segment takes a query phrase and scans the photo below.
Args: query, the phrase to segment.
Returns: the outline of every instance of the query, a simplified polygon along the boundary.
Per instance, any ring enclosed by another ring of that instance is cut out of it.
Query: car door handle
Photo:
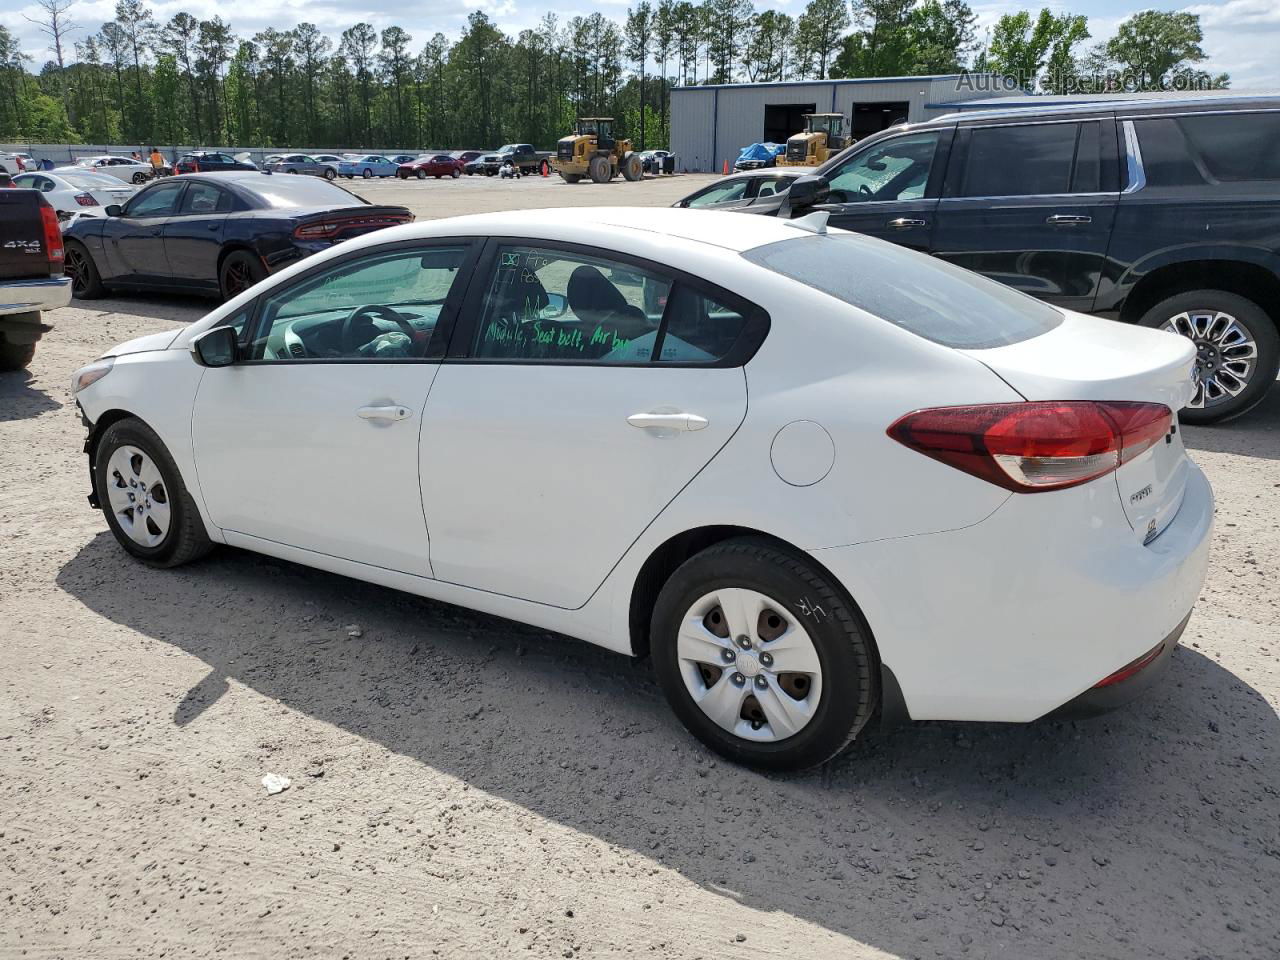
[[[1092,218],[1087,215],[1053,214],[1046,218],[1046,224],[1068,225],[1077,224],[1086,224],[1091,223]]]
[[[627,421],[630,425],[643,429],[664,429],[682,431],[696,431],[704,429],[708,426],[709,421],[705,418],[698,415],[684,412],[672,413],[664,413],[645,412],[634,414],[628,417]]]
[[[902,217],[896,218],[887,222],[886,226],[894,228],[922,227],[927,225],[927,221],[923,219],[909,218]]]
[[[365,420],[388,421],[397,421],[406,419],[411,416],[411,409],[401,405],[391,405],[387,406],[367,406],[359,408],[356,412],[357,416]]]

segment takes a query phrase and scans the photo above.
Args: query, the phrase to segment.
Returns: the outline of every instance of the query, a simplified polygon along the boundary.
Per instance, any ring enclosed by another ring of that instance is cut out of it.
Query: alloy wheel
[[[157,466],[149,456],[137,447],[122,444],[113,452],[107,464],[106,476],[107,496],[111,509],[120,527],[129,538],[144,547],[156,547],[163,541],[171,526],[171,506],[167,488]]]
[[[1258,349],[1253,335],[1248,327],[1231,315],[1215,309],[1183,311],[1163,323],[1161,329],[1187,337],[1197,347],[1194,373],[1196,392],[1187,406],[1202,409],[1229,401],[1240,394],[1247,387],[1256,367]]]
[[[776,601],[762,593],[746,588],[721,588],[698,599],[682,619],[676,646],[680,672],[689,695],[707,717],[722,728],[743,739],[759,742],[777,742],[799,733],[812,720],[822,696],[822,671],[817,649],[807,630]]]
[[[238,258],[227,266],[225,278],[226,298],[229,299],[243,292],[253,285],[253,281],[248,264]]]
[[[83,254],[73,246],[67,246],[64,257],[64,270],[71,277],[73,296],[82,297],[87,286],[86,267]]]

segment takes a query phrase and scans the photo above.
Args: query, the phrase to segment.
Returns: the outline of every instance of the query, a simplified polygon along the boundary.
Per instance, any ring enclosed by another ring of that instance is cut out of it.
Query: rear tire
[[[150,427],[139,419],[130,417],[109,425],[97,446],[93,467],[96,487],[107,522],[118,543],[130,554],[151,566],[167,568],[187,563],[207,554],[213,547],[198,511],[167,448]]]
[[[65,244],[65,252],[64,269],[72,279],[73,296],[79,299],[89,300],[104,296],[105,290],[91,254],[78,240],[68,240]]]
[[[1175,332],[1190,339],[1197,347],[1197,391],[1190,404],[1178,414],[1182,422],[1197,425],[1218,423],[1240,416],[1261,402],[1275,382],[1280,365],[1280,333],[1271,317],[1253,301],[1234,293],[1212,289],[1198,289],[1175,295],[1156,304],[1140,318],[1139,325]]]
[[[596,156],[590,159],[588,169],[588,173],[592,181],[596,183],[606,183],[612,179],[612,167],[609,159],[602,156]]]
[[[879,698],[879,681],[871,639],[858,611],[845,598],[842,590],[803,556],[761,539],[739,538],[714,545],[683,563],[663,585],[653,612],[651,634],[655,674],[671,706],[686,728],[713,750],[734,761],[771,770],[796,770],[825,762],[846,748],[869,721]]]
[[[560,172],[560,176],[566,183],[575,184],[581,181],[583,178],[583,174],[575,174]]]
[[[223,261],[219,271],[220,290],[223,302],[227,301],[240,294],[265,278],[267,273],[260,260],[256,257],[243,250],[235,250],[228,254]]]
[[[622,166],[622,172],[624,177],[627,181],[634,182],[641,180],[643,176],[643,161],[638,154],[632,153],[626,153]]]
[[[140,185],[146,182],[149,178],[147,174],[140,172],[138,172],[132,175],[132,182],[136,185]]]
[[[30,364],[33,359],[36,347],[36,343],[22,344],[11,343],[0,333],[0,371],[14,371],[25,368]]]

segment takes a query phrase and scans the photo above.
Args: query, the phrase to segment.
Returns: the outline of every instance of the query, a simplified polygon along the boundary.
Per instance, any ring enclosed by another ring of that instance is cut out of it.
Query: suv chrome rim
[[[1190,338],[1197,349],[1194,373],[1196,392],[1187,406],[1194,408],[1211,407],[1235,398],[1246,388],[1254,372],[1258,353],[1256,343],[1248,328],[1232,316],[1224,312],[1209,309],[1186,311],[1173,316],[1162,325],[1162,329]]]
[[[718,726],[743,739],[759,742],[777,742],[799,733],[812,719],[822,695],[822,672],[817,650],[807,630],[776,601],[755,590],[725,587],[703,596],[685,613],[677,640],[677,657],[683,681],[695,704]]]
[[[158,468],[149,456],[136,447],[125,445],[116,449],[108,460],[106,479],[108,501],[120,527],[132,540],[143,546],[154,547],[163,541],[170,527],[171,513],[168,492]]]

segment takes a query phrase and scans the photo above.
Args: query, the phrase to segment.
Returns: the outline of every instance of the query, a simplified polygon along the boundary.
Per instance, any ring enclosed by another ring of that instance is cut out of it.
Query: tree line
[[[756,10],[750,0],[641,0],[617,21],[599,13],[563,19],[547,13],[537,27],[508,36],[485,12],[472,12],[456,39],[437,32],[421,42],[400,27],[355,23],[335,40],[309,22],[241,37],[220,17],[202,21],[183,11],[162,23],[144,0],[118,0],[114,19],[90,30],[75,22],[75,0],[39,0],[38,24],[53,56],[37,70],[9,30],[0,24],[0,141],[405,148],[489,147],[508,140],[547,146],[570,130],[575,115],[617,116],[619,132],[650,148],[667,145],[671,87],[685,85],[950,73],[968,69],[1008,76],[1012,84],[1036,92],[1167,89],[1172,78],[1198,86],[1228,86],[1226,74],[1211,76],[1196,67],[1205,57],[1197,14],[1146,10],[1126,20],[1112,39],[1091,47],[1087,17],[1042,10],[1005,14],[982,39],[967,0],[813,0],[795,17],[777,10]]]

